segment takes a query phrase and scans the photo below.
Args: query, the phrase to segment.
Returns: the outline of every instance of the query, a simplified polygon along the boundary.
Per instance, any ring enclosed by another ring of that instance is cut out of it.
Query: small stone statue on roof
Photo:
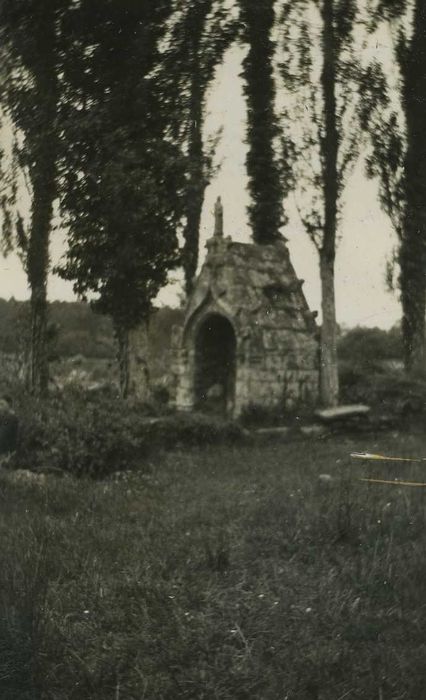
[[[215,222],[214,233],[214,237],[223,237],[224,230],[223,229],[223,207],[220,195],[215,202],[214,211]]]

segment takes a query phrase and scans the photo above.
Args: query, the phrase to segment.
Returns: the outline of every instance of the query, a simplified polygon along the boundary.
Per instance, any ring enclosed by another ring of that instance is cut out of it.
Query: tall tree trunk
[[[418,216],[411,216],[407,215],[404,234],[401,244],[399,257],[401,270],[400,275],[401,297],[403,314],[402,319],[402,330],[404,353],[404,363],[406,372],[418,375],[425,374],[426,370],[425,364],[426,360],[425,353],[425,317],[426,311],[425,288],[425,268],[420,268],[417,261],[424,259],[424,243],[421,239],[422,232],[418,225]],[[423,226],[426,232],[426,226]]]
[[[425,341],[426,289],[426,102],[426,7],[423,0],[417,0],[415,8],[413,34],[407,54],[402,56],[401,63],[404,87],[403,93],[407,130],[407,151],[405,165],[406,193],[406,211],[400,253],[400,282],[403,313],[403,333],[406,369],[410,372],[425,374],[426,370]]]
[[[48,388],[48,354],[46,333],[47,329],[47,282],[49,266],[49,242],[54,201],[56,196],[56,144],[57,94],[55,16],[53,10],[47,8],[43,18],[37,26],[37,34],[45,49],[34,71],[36,87],[39,97],[40,123],[38,132],[34,132],[32,147],[34,163],[29,166],[33,191],[32,215],[27,257],[27,272],[30,289],[31,329],[30,350],[29,385],[31,391],[38,395],[46,395]]]
[[[273,59],[275,47],[271,37],[275,19],[274,0],[240,0],[241,8],[241,17],[246,29],[246,39],[248,46],[248,53],[243,62],[244,90],[247,101],[247,130],[248,152],[246,161],[251,199],[249,214],[253,238],[256,243],[265,244],[274,242],[279,236],[279,229],[283,222],[282,200],[284,196],[279,167],[274,154],[274,140],[278,133],[275,111],[275,85],[273,73]]]
[[[193,61],[190,102],[189,154],[189,181],[187,193],[187,219],[184,234],[185,241],[183,251],[183,265],[185,277],[185,287],[187,295],[191,293],[198,264],[200,223],[206,185],[204,166],[205,157],[203,147],[202,133],[203,119],[203,96],[200,79],[198,60],[198,45],[194,45],[193,50]]]
[[[327,260],[326,256],[321,256],[320,265],[321,288],[322,298],[322,323],[320,341],[320,354],[321,358],[320,377],[320,398],[322,405],[330,407],[337,405],[339,394],[338,367],[337,358],[337,336],[336,325],[335,294],[334,263]]]
[[[130,378],[130,364],[129,341],[129,330],[116,323],[115,326],[115,331],[117,342],[117,356],[119,372],[119,386],[121,398],[125,399],[129,396]]]
[[[34,205],[33,221],[28,256],[28,274],[30,285],[30,299],[31,321],[29,383],[30,391],[41,396],[47,394],[49,373],[48,369],[47,326],[47,278],[49,263],[49,242],[50,224],[52,212],[52,201],[48,202],[49,193],[45,191],[39,195],[42,201],[38,200]]]
[[[321,338],[321,361],[320,394],[322,404],[326,406],[335,406],[338,402],[338,394],[339,390],[336,341],[336,319],[334,274],[337,222],[338,180],[337,164],[339,140],[336,111],[336,43],[333,24],[333,0],[323,0],[322,14],[323,26],[323,66],[321,78],[324,106],[325,131],[322,146],[324,210],[324,228],[322,244],[320,252],[320,268],[322,291],[322,310],[323,316]]]
[[[45,396],[48,390],[49,372],[46,331],[47,327],[47,310],[46,275],[44,271],[48,268],[49,257],[48,248],[49,244],[48,235],[49,229],[47,229],[47,236],[45,227],[40,225],[37,237],[41,245],[35,253],[30,277],[31,295],[30,301],[31,319],[29,385],[30,391],[38,396]],[[37,243],[31,236],[31,247]],[[27,268],[30,272],[30,262]]]
[[[147,402],[150,397],[149,349],[149,327],[148,318],[144,321],[140,322],[138,326],[130,331],[129,336],[129,393],[140,401]]]

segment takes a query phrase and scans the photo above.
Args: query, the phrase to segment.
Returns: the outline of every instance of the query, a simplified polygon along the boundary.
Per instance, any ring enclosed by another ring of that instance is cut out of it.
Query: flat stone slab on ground
[[[344,405],[326,409],[317,410],[315,414],[318,418],[325,422],[339,421],[352,418],[367,416],[371,410],[369,406],[361,404],[355,404],[353,405]]]
[[[289,435],[293,431],[294,433],[294,428],[287,426],[280,426],[276,427],[259,428],[254,431],[256,435],[268,437],[268,436],[275,437],[285,437]]]
[[[313,424],[315,425],[311,425],[301,426],[299,429],[302,434],[309,437],[319,437],[327,433],[327,429],[324,425],[319,425]]]
[[[290,440],[295,440],[303,438],[310,438],[319,437],[325,434],[328,430],[324,426],[316,424],[308,425],[300,426],[296,425],[286,426],[279,426],[260,428],[254,429],[254,434],[256,437],[277,439],[286,438]]]

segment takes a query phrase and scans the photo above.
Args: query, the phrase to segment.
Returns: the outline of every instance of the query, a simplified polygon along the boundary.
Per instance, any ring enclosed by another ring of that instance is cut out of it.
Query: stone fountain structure
[[[303,282],[297,278],[284,237],[269,245],[248,244],[236,242],[223,235],[223,209],[219,198],[215,207],[215,223],[214,236],[207,241],[207,255],[187,304],[183,328],[176,331],[173,340],[175,361],[172,369],[174,402],[179,410],[203,410],[225,414],[230,417],[238,417],[251,406],[267,409],[280,409],[291,410],[302,405],[315,405],[318,397],[319,373],[319,347],[315,313],[310,311],[302,289]]]

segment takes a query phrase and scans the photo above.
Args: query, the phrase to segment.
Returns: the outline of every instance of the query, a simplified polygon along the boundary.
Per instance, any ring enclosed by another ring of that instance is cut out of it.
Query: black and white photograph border
[[[426,5],[423,0],[0,0],[0,699],[9,700],[426,700],[426,432]]]

